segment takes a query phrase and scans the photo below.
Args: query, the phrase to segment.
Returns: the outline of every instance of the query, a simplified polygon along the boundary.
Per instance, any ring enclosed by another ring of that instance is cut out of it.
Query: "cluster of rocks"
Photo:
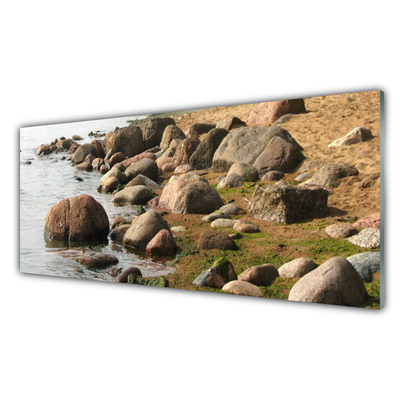
[[[211,287],[220,289],[225,292],[233,294],[260,297],[264,297],[261,287],[271,286],[277,278],[294,278],[298,279],[289,292],[288,300],[294,301],[329,304],[348,306],[361,306],[369,298],[363,282],[370,282],[373,274],[380,270],[380,252],[374,252],[355,254],[347,259],[340,257],[335,257],[328,260],[319,266],[312,260],[308,258],[299,258],[285,264],[278,269],[270,264],[266,264],[249,268],[238,276],[232,263],[224,258],[219,259],[208,269],[204,271],[193,281],[194,285]]]
[[[359,220],[353,224],[345,223],[334,224],[327,227],[325,230],[328,235],[334,238],[347,240],[354,245],[361,247],[374,249],[380,247],[380,214],[376,213],[365,217]]]
[[[253,218],[287,224],[326,216],[328,211],[328,197],[344,178],[357,176],[359,172],[353,165],[342,163],[325,163],[317,160],[304,162],[303,148],[282,125],[296,114],[306,112],[303,99],[262,103],[250,115],[249,126],[238,118],[231,116],[217,124],[195,123],[183,133],[172,118],[149,118],[141,126],[133,125],[117,129],[106,134],[103,139],[80,145],[81,137],[55,139],[48,145],[41,145],[37,151],[38,156],[68,151],[71,165],[82,171],[99,171],[102,175],[98,188],[99,193],[113,194],[113,202],[116,206],[125,204],[156,207],[178,214],[205,214],[203,221],[210,222],[212,228],[231,228],[237,233],[231,234],[213,229],[203,230],[198,241],[198,249],[239,250],[235,240],[243,233],[255,233],[261,231],[258,225],[244,218],[231,218],[249,213]],[[369,281],[379,268],[378,253],[371,252],[352,256],[348,260],[338,257],[327,261],[319,267],[312,259],[300,258],[277,268],[270,264],[252,267],[237,276],[233,264],[222,258],[192,282],[197,285],[219,288],[228,293],[264,297],[261,287],[271,285],[278,277],[299,279],[290,292],[289,300],[348,305],[360,305],[366,300],[366,292],[362,281]],[[50,209],[45,222],[45,239],[72,243],[101,242],[110,240],[115,252],[123,251],[119,244],[153,256],[174,256],[180,251],[172,233],[184,232],[185,228],[180,226],[171,229],[159,213],[151,208],[133,219],[118,217],[110,224],[103,207],[92,196],[82,195],[62,200]],[[84,249],[76,252],[67,252],[62,256],[73,259],[91,269],[105,269],[120,282],[146,285],[167,286],[169,281],[163,277],[152,280],[143,277],[139,269],[133,266],[124,271],[114,266],[119,260],[114,255],[97,253]],[[335,224],[325,230],[331,237],[345,239],[358,246],[374,249],[380,246],[380,216],[372,215],[353,224]],[[239,187],[247,183],[253,184],[260,180],[268,183],[265,187],[257,186],[246,210],[234,204],[224,204],[217,190]],[[360,127],[330,144],[330,148],[358,143],[372,138],[372,132],[366,127]],[[200,171],[210,169],[217,173],[227,173],[220,178],[216,190]],[[287,173],[300,172],[295,181],[302,182],[296,186],[280,181]],[[168,173],[174,173],[163,187],[159,177]]]

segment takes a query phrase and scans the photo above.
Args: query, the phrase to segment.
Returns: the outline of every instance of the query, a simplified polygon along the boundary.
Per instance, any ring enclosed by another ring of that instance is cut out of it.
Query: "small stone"
[[[230,219],[218,218],[211,223],[211,227],[216,228],[229,228],[234,226],[236,222],[236,221]]]
[[[207,222],[212,222],[218,219],[224,218],[227,219],[229,218],[229,216],[224,214],[224,213],[219,212],[215,212],[213,213],[212,213],[203,217],[202,220],[202,221]]]
[[[319,266],[312,260],[308,258],[298,258],[281,266],[278,271],[280,276],[286,278],[302,277],[313,270]]]
[[[356,235],[351,237],[352,238],[347,239],[349,242],[357,246],[367,248],[376,248],[380,246],[380,229],[374,228],[366,228]]]
[[[223,232],[211,230],[207,229],[201,233],[198,244],[198,248],[202,250],[214,249],[229,250],[238,250],[236,243],[229,236],[229,235]]]
[[[260,231],[259,227],[255,224],[249,221],[245,220],[240,220],[236,221],[233,227],[234,230],[241,233],[255,233],[260,232]]]
[[[245,281],[235,280],[237,281],[231,281],[223,286],[222,289],[223,291],[231,294],[258,297],[264,297],[264,295],[260,288],[259,288],[255,285],[252,284]]]
[[[358,229],[353,226],[349,224],[335,224],[327,227],[325,230],[328,235],[334,238],[340,239],[341,238],[347,238],[352,236],[358,233]]]
[[[226,204],[219,209],[219,212],[225,215],[231,216],[232,215],[237,215],[246,214],[246,211],[241,207],[235,204]]]
[[[125,218],[121,216],[116,216],[118,217],[115,217],[112,223],[112,227],[110,228],[114,229],[119,226],[127,223]]]
[[[311,174],[309,172],[305,172],[299,175],[295,178],[295,181],[300,182],[302,182],[310,178],[311,178]]]
[[[142,276],[142,274],[140,270],[136,267],[131,267],[129,268],[117,276],[115,282],[123,283],[127,283],[128,281],[128,277],[129,275],[133,275]]]
[[[261,286],[267,286],[272,284],[279,275],[278,271],[274,265],[270,264],[264,264],[264,265],[252,267],[245,270],[240,276],[239,274],[238,280],[248,282],[254,285]]]
[[[262,176],[261,180],[264,181],[278,181],[284,177],[284,173],[279,171],[269,171]]]
[[[171,232],[175,234],[177,233],[181,233],[187,230],[186,229],[184,226],[175,226],[170,228]]]

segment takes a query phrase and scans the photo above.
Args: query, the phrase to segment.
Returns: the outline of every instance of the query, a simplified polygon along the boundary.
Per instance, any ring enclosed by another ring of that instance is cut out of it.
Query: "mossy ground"
[[[174,272],[168,276],[169,286],[174,288],[223,293],[220,289],[201,287],[192,284],[193,280],[206,269],[211,267],[214,262],[221,257],[228,259],[233,265],[238,276],[252,266],[269,263],[278,268],[287,262],[299,257],[308,257],[314,260],[318,265],[333,257],[340,256],[345,257],[368,250],[358,247],[343,239],[334,239],[326,234],[325,227],[343,220],[352,220],[352,216],[336,217],[334,213],[326,218],[288,225],[280,224],[257,220],[248,215],[233,216],[234,220],[244,218],[252,221],[258,225],[261,231],[257,233],[243,234],[242,238],[235,240],[239,250],[198,250],[197,246],[198,238],[202,231],[210,227],[210,223],[202,221],[202,215],[175,215],[170,213],[164,216],[171,226],[176,225],[182,225],[186,227],[186,231],[176,235],[176,240],[182,251],[176,259],[169,263],[176,268]],[[289,292],[298,279],[277,278],[273,284],[267,287],[260,287],[266,297],[276,299],[288,299]],[[219,193],[225,202],[233,201],[245,209],[247,204],[245,198],[250,199],[254,190],[253,186],[247,185],[245,187],[219,190]],[[374,308],[379,308],[380,286],[380,278],[377,274],[372,282],[365,285],[370,297],[363,307]],[[231,234],[236,232],[231,228],[217,228],[221,231]],[[212,185],[215,177],[210,178]]]

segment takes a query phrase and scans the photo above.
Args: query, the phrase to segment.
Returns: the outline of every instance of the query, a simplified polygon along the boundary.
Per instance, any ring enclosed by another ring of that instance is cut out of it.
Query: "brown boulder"
[[[56,142],[56,146],[59,148],[66,149],[64,150],[69,150],[72,144],[76,143],[71,139],[64,139]]]
[[[93,170],[93,167],[91,163],[87,162],[84,162],[74,167],[78,170],[85,171],[89,172]]]
[[[207,133],[212,129],[216,127],[216,124],[200,123],[197,123],[190,125],[185,135],[189,138],[198,138],[203,134]]]
[[[301,151],[288,141],[278,136],[276,136],[270,140],[264,151],[257,158],[253,165],[258,171],[262,175],[270,171],[279,171],[285,173],[293,172],[304,159],[305,158]]]
[[[95,200],[92,196],[86,195],[79,195],[79,196],[67,198],[60,201],[51,208],[46,217],[45,224],[45,236],[46,240],[59,240],[75,242],[106,239],[109,232],[109,221],[106,213],[102,205]]]
[[[98,187],[97,190],[100,193],[111,193],[115,190],[116,190],[118,186],[120,183],[118,179],[116,177],[112,176],[103,181]]]
[[[239,281],[244,281],[252,284],[258,286],[267,286],[272,284],[279,275],[278,271],[274,265],[268,264],[264,264],[266,265],[257,266],[249,268],[242,273],[238,278]]]
[[[179,174],[183,174],[192,171],[193,169],[190,165],[186,164],[182,164],[184,165],[179,165],[179,166],[175,168],[174,173],[175,175]]]
[[[110,171],[109,167],[103,164],[103,165],[100,166],[100,173],[104,175],[105,174],[109,172]]]
[[[189,164],[190,159],[192,155],[200,144],[200,140],[196,138],[188,138],[184,140],[183,140],[177,148],[175,153],[173,157],[173,163],[177,166],[183,164]]]
[[[152,159],[144,158],[135,162],[128,167],[125,171],[126,181],[128,182],[140,174],[145,176],[149,178],[155,182],[157,182],[158,178],[158,167],[156,163]]]
[[[246,126],[246,123],[241,120],[238,117],[230,116],[221,121],[217,124],[216,128],[220,128],[225,129],[229,131],[240,127]]]
[[[142,132],[140,128],[135,126],[129,126],[127,127],[121,128],[113,132],[107,133],[102,144],[104,152],[106,153],[109,159],[114,153],[121,152],[128,157],[132,157],[143,152],[145,148],[142,136]]]
[[[81,250],[83,251],[69,250],[59,253],[62,257],[72,259],[77,262],[85,266],[89,269],[95,270],[108,268],[110,265],[114,265],[119,262],[118,258],[113,255],[104,253],[97,253],[86,249]]]
[[[151,118],[146,120],[146,121],[142,127],[143,133],[143,140],[145,144],[145,148],[149,149],[160,145],[163,135],[164,131],[168,125],[175,125],[175,122],[173,118]]]
[[[169,230],[165,229],[159,231],[147,245],[146,248],[146,253],[149,254],[159,256],[170,256],[175,254],[177,250],[177,246],[174,239]]]
[[[95,158],[92,163],[92,166],[94,170],[100,170],[101,166],[105,165],[104,164],[104,160],[101,158]]]
[[[102,141],[101,143],[100,141],[95,139],[91,143],[95,148],[96,153],[95,157],[98,158],[104,159],[105,155],[102,145]]]
[[[297,114],[306,112],[304,100],[302,99],[294,99],[290,100],[274,101],[262,103],[256,106],[253,110],[250,115],[249,121],[249,125],[272,125],[276,121],[282,116],[286,114]]]
[[[203,231],[199,239],[198,244],[198,248],[202,250],[216,249],[227,250],[237,250],[238,248],[234,240],[229,237],[229,235],[223,232],[208,229]]]
[[[152,159],[154,161],[157,159],[155,155],[155,154],[148,152],[144,152],[142,153],[137,155],[133,157],[123,160],[121,163],[126,169],[131,165],[134,163],[143,159],[146,158]]]
[[[142,274],[140,270],[136,267],[130,267],[117,276],[115,282],[123,283],[127,283],[128,281],[128,276],[132,274],[135,275],[142,276]]]
[[[122,161],[126,160],[126,156],[121,152],[116,152],[118,153],[113,154],[110,159],[109,162],[111,167],[112,167],[117,164],[122,162]]]
[[[114,229],[119,226],[127,223],[125,218],[121,216],[116,216],[118,217],[115,217],[112,223],[111,229]]]
[[[109,235],[109,239],[117,243],[123,243],[123,240],[125,235],[127,231],[130,227],[131,225],[126,223],[124,224],[119,225],[112,230]]]
[[[168,125],[165,129],[163,133],[162,138],[160,145],[160,149],[164,151],[166,151],[170,146],[171,142],[175,139],[185,140],[186,139],[186,135],[184,134],[182,130],[175,125]]]

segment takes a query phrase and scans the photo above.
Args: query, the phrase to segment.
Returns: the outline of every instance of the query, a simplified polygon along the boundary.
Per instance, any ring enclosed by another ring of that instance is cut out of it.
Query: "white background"
[[[399,265],[395,256],[398,213],[395,201],[399,111],[398,16],[392,2],[343,1],[327,2],[221,2],[204,0],[200,2],[84,2],[16,1],[2,4],[0,12],[1,48],[1,109],[3,222],[1,232],[2,249],[0,355],[1,375],[0,394],[2,399],[214,399],[237,398],[322,399],[399,398],[398,373],[399,347]],[[381,312],[218,295],[24,275],[18,273],[19,243],[18,198],[19,184],[18,129],[22,126],[182,109],[354,91],[384,89],[386,102],[386,147],[381,157],[386,169],[386,307]]]

